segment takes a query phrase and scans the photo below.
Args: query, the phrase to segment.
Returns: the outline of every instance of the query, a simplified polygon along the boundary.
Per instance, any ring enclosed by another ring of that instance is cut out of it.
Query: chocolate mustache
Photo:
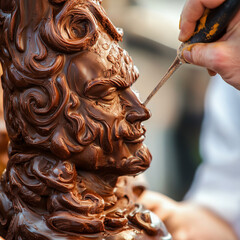
[[[128,141],[132,141],[142,138],[140,137],[144,137],[146,130],[142,125],[140,122],[135,122],[137,123],[131,124],[127,123],[125,119],[124,119],[117,123],[116,122],[114,129],[115,129],[114,133],[114,137],[117,139],[121,139],[121,138]]]

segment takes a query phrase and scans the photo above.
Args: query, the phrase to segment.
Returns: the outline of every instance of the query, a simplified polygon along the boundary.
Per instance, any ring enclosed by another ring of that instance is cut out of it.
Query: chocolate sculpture
[[[3,117],[3,104],[2,100],[3,100],[2,88],[0,86],[0,177],[3,171],[6,167],[6,166],[8,159],[7,153],[8,137]],[[1,75],[1,71],[0,69],[0,73]]]
[[[10,140],[8,165],[1,182],[0,201],[0,232],[7,240],[16,239],[37,239],[41,240],[68,239],[136,240],[159,239],[167,234],[156,216],[135,203],[137,196],[126,175],[135,175],[147,169],[152,158],[147,148],[143,143],[145,130],[141,123],[150,117],[149,111],[142,105],[130,87],[137,79],[139,74],[130,57],[117,43],[122,39],[122,31],[115,28],[100,5],[100,0],[0,0],[0,24],[1,60],[3,67],[2,83],[4,91],[4,107],[6,124]]]

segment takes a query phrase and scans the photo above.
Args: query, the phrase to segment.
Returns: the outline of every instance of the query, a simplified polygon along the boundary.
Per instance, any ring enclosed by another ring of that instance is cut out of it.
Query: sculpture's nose
[[[126,118],[127,121],[131,123],[134,123],[139,121],[141,122],[146,120],[150,118],[150,113],[148,109],[142,104],[138,106],[138,108],[133,109],[127,113]]]
[[[131,103],[127,112],[126,116],[126,120],[131,123],[140,122],[144,121],[149,119],[151,115],[149,110],[140,102],[136,95],[132,92],[131,91],[129,102]]]

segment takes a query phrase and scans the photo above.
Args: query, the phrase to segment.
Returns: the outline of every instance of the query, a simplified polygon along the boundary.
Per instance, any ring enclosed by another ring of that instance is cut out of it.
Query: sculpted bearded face
[[[145,130],[141,123],[150,117],[149,111],[141,103],[130,87],[136,81],[139,76],[138,72],[127,52],[120,48],[117,42],[113,40],[106,31],[101,31],[102,27],[100,22],[96,22],[95,30],[99,40],[88,50],[80,52],[68,57],[66,63],[67,67],[66,76],[70,89],[75,93],[80,102],[79,106],[75,108],[75,116],[81,115],[84,119],[87,131],[83,131],[79,124],[76,138],[79,143],[83,143],[85,149],[80,153],[74,154],[71,158],[75,164],[77,169],[92,170],[98,170],[102,172],[120,175],[140,173],[148,168],[151,160],[151,156],[147,148],[143,143]],[[78,11],[81,6],[73,6],[74,12]],[[75,24],[75,29],[74,34],[79,34]],[[91,32],[92,27],[87,31]]]
[[[13,29],[17,32],[14,42],[5,43],[3,38],[2,45],[6,47],[5,52],[10,51],[12,56],[12,63],[8,66],[9,61],[3,58],[5,68],[4,70],[3,83],[5,90],[7,126],[11,142],[12,149],[24,146],[49,151],[61,159],[70,159],[76,166],[77,170],[84,170],[99,171],[116,175],[135,174],[142,172],[150,165],[151,155],[143,143],[145,130],[141,123],[150,117],[148,110],[143,106],[130,87],[138,78],[138,72],[127,52],[119,47],[118,42],[122,37],[122,33],[111,22],[100,5],[100,1],[80,0],[75,1],[57,0],[26,1],[30,9],[36,9],[26,14],[19,9],[20,24]],[[11,4],[5,5],[1,0],[2,8],[6,8],[6,12],[10,11]],[[14,18],[8,23],[14,27]],[[31,46],[31,51],[27,51],[26,46]],[[16,46],[19,51],[11,51]]]
[[[119,61],[123,60],[123,64],[118,68],[113,76],[106,77],[106,71],[112,68],[113,64],[108,60],[111,56],[107,50],[105,58],[101,58],[96,53],[86,52],[81,53],[73,57],[70,62],[68,69],[68,79],[70,88],[74,90],[80,99],[81,103],[79,107],[76,111],[85,116],[86,121],[94,121],[95,127],[92,131],[99,131],[98,137],[79,154],[72,158],[77,168],[83,169],[87,167],[91,170],[97,170],[102,171],[104,168],[107,172],[121,175],[128,174],[136,174],[144,170],[149,167],[151,156],[148,150],[143,143],[145,130],[141,123],[150,117],[149,111],[143,106],[131,88],[132,83],[132,79],[137,79],[138,74],[135,68],[131,69],[131,77],[123,78],[120,67],[125,68],[124,64],[130,63],[130,58],[125,51],[116,46],[116,56]],[[129,60],[125,63],[124,58]]]

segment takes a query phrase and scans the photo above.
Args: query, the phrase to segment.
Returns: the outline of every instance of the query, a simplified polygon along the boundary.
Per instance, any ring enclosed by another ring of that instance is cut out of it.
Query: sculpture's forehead
[[[132,63],[130,64],[130,58],[126,52],[118,46],[113,44],[112,47],[116,50],[110,49],[107,52],[105,49],[105,54],[100,55],[95,52],[85,51],[78,54],[73,57],[69,60],[69,65],[67,71],[67,77],[70,88],[75,90],[80,93],[82,93],[88,88],[95,85],[110,85],[114,86],[118,88],[125,88],[131,86],[138,76],[138,73]],[[125,64],[127,60],[129,64]]]
[[[92,80],[98,78],[104,77],[104,72],[107,68],[106,61],[98,55],[94,53],[87,51],[83,51],[85,52],[81,52],[77,55],[72,57],[69,61],[69,65],[67,70],[68,76],[68,80],[71,84],[72,81],[81,83],[85,83],[90,80]]]

